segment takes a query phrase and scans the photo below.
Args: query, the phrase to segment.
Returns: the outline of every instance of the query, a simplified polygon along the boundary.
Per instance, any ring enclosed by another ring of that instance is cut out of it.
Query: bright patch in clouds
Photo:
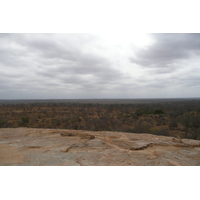
[[[131,44],[135,45],[139,47],[144,47],[151,44],[152,41],[148,35],[149,34],[139,33],[122,33],[118,32],[120,33],[100,33],[96,35],[100,37],[108,44],[113,45],[118,45],[127,46]]]

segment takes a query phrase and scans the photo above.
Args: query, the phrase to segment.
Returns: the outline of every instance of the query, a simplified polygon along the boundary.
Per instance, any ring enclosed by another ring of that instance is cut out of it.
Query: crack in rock
[[[82,139],[89,139],[90,140],[95,139],[95,136],[94,135],[86,134],[82,134],[68,133],[61,133],[59,134],[63,137],[69,136],[67,137],[73,137],[77,136],[81,138]]]

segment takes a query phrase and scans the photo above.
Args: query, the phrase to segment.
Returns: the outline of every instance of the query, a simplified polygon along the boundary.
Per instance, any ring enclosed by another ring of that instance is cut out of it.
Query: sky
[[[117,98],[181,98],[200,97],[200,34],[196,33],[192,34],[186,33],[158,33],[153,34],[128,32],[126,33],[105,33],[69,33],[43,34],[35,33],[29,34],[13,33],[9,34],[3,33],[0,34],[0,99],[72,99]]]

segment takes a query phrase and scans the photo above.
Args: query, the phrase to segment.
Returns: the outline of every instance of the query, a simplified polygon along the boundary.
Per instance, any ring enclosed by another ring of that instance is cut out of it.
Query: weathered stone
[[[69,137],[75,136],[75,134],[71,133],[61,133],[60,135],[64,137],[64,136],[68,136]]]
[[[173,165],[187,165],[191,166],[200,165],[200,141],[195,140],[183,139],[147,134],[140,134],[117,132],[100,131],[96,132],[76,130],[50,129],[18,128],[14,129],[10,128],[0,128],[0,165],[16,165],[35,166],[40,165],[51,166],[49,165],[60,166],[82,165],[89,166],[126,166],[130,165],[135,166],[145,166],[160,165],[164,166]]]

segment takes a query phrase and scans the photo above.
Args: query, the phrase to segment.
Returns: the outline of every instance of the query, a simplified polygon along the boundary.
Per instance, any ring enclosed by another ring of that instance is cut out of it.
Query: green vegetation
[[[25,116],[21,117],[21,119],[23,124],[27,124],[29,121],[29,117]]]
[[[200,139],[200,114],[190,113],[192,114],[186,113],[188,114],[185,114],[181,116],[180,117],[180,121],[185,128],[186,132],[185,133],[185,137],[187,138],[196,139]]]
[[[160,109],[158,109],[153,112],[156,114],[164,114],[164,111]]]
[[[98,131],[118,131],[138,133],[149,133],[159,135],[172,136],[176,136],[195,139],[200,139],[200,100],[190,100],[180,101],[153,102],[139,103],[118,103],[101,103],[90,103],[68,102],[46,102],[14,104],[0,104],[0,126],[1,128],[26,126],[36,128],[55,128],[74,129]]]

